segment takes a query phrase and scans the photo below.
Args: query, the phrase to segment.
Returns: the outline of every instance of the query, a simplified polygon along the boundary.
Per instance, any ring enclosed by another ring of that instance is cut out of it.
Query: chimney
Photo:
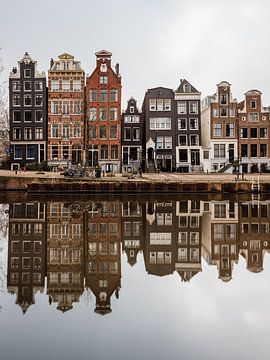
[[[50,70],[52,67],[54,62],[53,58],[51,58],[50,63]]]
[[[117,63],[115,67],[116,75],[119,76],[119,63]]]

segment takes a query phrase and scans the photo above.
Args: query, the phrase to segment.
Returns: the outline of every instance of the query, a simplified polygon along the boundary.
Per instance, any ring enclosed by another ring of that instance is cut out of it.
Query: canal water
[[[124,197],[80,197],[28,198],[12,194],[10,198],[6,196],[0,208],[0,360],[49,359],[101,359],[268,359],[270,312],[270,200],[266,197],[216,197],[192,195],[188,196]]]

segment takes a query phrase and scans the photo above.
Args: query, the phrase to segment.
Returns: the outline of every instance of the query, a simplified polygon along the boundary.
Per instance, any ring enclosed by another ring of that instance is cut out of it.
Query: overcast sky
[[[41,1],[37,0],[0,0],[0,44],[3,48],[0,55],[5,68],[1,81],[7,80],[9,71],[23,55],[25,51],[29,52],[33,59],[38,61],[39,70],[48,70],[50,57],[56,58],[62,52],[68,52],[81,62],[83,68],[87,74],[92,72],[95,66],[95,52],[102,49],[110,50],[113,54],[113,64],[119,63],[122,76],[123,94],[122,106],[126,107],[126,100],[133,95],[138,101],[140,106],[145,92],[148,88],[160,86],[176,89],[181,78],[187,78],[204,96],[214,93],[218,82],[226,80],[232,84],[233,95],[240,101],[247,90],[256,88],[263,92],[264,105],[270,105],[270,74],[269,57],[270,53],[269,0],[228,0],[224,1],[210,0],[138,0],[134,1],[124,0],[105,0],[101,1],[85,0],[68,1],[54,0]]]

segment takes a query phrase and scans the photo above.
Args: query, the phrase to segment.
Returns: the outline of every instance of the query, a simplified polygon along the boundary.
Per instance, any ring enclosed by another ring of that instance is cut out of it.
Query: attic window
[[[134,113],[134,106],[130,106],[130,113]]]
[[[184,92],[187,93],[191,92],[191,89],[190,84],[185,84],[184,87]]]

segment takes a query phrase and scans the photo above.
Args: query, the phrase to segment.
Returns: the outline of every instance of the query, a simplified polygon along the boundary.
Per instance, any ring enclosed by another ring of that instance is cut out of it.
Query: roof
[[[179,93],[200,93],[190,82],[185,79],[180,79],[180,84],[176,91],[174,92]]]

